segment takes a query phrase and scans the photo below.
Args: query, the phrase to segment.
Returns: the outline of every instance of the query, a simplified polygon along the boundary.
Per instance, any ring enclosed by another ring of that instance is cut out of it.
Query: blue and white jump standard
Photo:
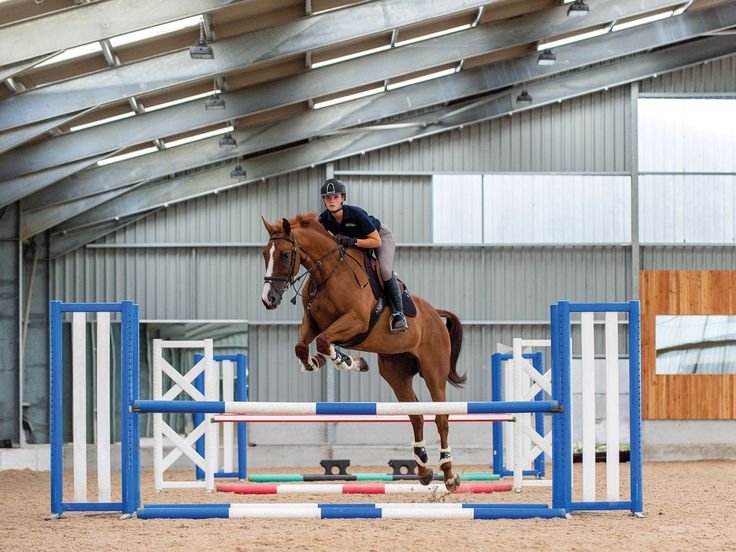
[[[50,430],[51,512],[55,518],[72,511],[119,512],[126,516],[135,513],[140,504],[139,463],[139,416],[131,414],[126,406],[139,396],[139,307],[131,301],[82,304],[51,301],[50,306]],[[97,377],[96,394],[98,465],[98,502],[87,502],[86,463],[86,413],[87,409],[86,382],[86,325],[88,313],[96,315],[97,337],[97,353],[96,357]],[[109,445],[111,410],[109,386],[110,362],[109,351],[111,314],[120,317],[121,331],[119,360],[121,369],[120,396],[122,484],[120,501],[111,501]],[[72,318],[72,356],[74,448],[74,502],[64,501],[63,490],[64,467],[63,462],[63,340],[62,321],[65,313],[70,313]]]
[[[137,309],[130,301],[115,305],[85,305],[87,311],[106,310],[123,313],[124,331],[122,390],[123,478],[123,502],[108,505],[66,504],[61,500],[61,313],[82,309],[77,305],[52,304],[51,328],[52,446],[52,513],[74,509],[136,511],[139,518],[316,518],[475,519],[568,517],[571,513],[586,510],[629,510],[636,514],[642,514],[640,369],[639,362],[639,302],[580,304],[561,302],[551,307],[551,400],[541,401],[417,403],[267,403],[232,401],[171,401],[139,400],[139,383]],[[340,415],[363,416],[390,415],[464,415],[479,414],[550,413],[552,420],[552,504],[464,504],[460,503],[404,504],[272,504],[152,504],[140,508],[139,413],[183,412],[211,414],[282,415]],[[626,500],[589,501],[585,492],[581,501],[572,501],[572,435],[570,366],[571,362],[570,313],[612,313],[611,320],[623,312],[628,315],[630,418],[630,498]]]

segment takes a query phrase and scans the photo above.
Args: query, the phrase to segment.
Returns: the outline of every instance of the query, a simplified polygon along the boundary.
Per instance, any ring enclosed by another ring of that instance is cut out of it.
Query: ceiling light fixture
[[[204,23],[200,23],[200,36],[196,43],[190,47],[190,57],[193,59],[214,59],[214,52],[211,46],[209,46],[206,40],[204,28]]]
[[[240,164],[239,164],[235,166],[235,168],[231,171],[230,176],[232,178],[245,178],[247,175],[246,171],[244,170]]]
[[[590,8],[583,0],[575,0],[568,9],[567,14],[570,17],[580,17],[588,15]]]
[[[228,132],[228,133],[224,134],[222,138],[220,139],[218,143],[220,147],[237,147],[237,141],[233,138],[232,134]]]
[[[522,90],[522,92],[517,96],[516,101],[517,104],[528,105],[532,103],[533,99],[531,95],[526,91],[528,90]]]
[[[556,55],[550,50],[546,49],[539,55],[537,61],[538,65],[543,66],[547,66],[554,65],[557,59]]]
[[[226,106],[224,101],[216,91],[212,95],[205,100],[205,109],[208,110],[225,109]]]
[[[208,97],[205,101],[205,109],[210,110],[225,109],[226,105],[224,99],[221,98],[218,92],[217,77],[215,77],[214,82],[214,89],[212,95]]]

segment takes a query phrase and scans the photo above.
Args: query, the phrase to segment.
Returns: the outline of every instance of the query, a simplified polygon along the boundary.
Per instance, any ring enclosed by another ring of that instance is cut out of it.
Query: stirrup
[[[389,325],[391,333],[402,333],[408,331],[408,322],[405,316],[402,312],[395,312],[391,316]],[[402,323],[403,321],[403,325],[398,325]]]

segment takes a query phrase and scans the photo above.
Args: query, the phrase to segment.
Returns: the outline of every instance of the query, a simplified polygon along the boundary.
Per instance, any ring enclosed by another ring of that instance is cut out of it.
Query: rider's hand
[[[357,241],[355,238],[348,236],[339,235],[337,239],[337,243],[342,246],[345,247],[353,247],[356,245]]]

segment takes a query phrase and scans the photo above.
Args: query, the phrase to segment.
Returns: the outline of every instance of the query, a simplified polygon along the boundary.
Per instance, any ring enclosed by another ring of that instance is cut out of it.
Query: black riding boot
[[[403,311],[403,303],[401,293],[395,274],[392,274],[392,278],[384,282],[384,285],[391,304],[393,313],[390,320],[390,329],[392,333],[400,333],[405,332],[408,328],[408,323]]]

